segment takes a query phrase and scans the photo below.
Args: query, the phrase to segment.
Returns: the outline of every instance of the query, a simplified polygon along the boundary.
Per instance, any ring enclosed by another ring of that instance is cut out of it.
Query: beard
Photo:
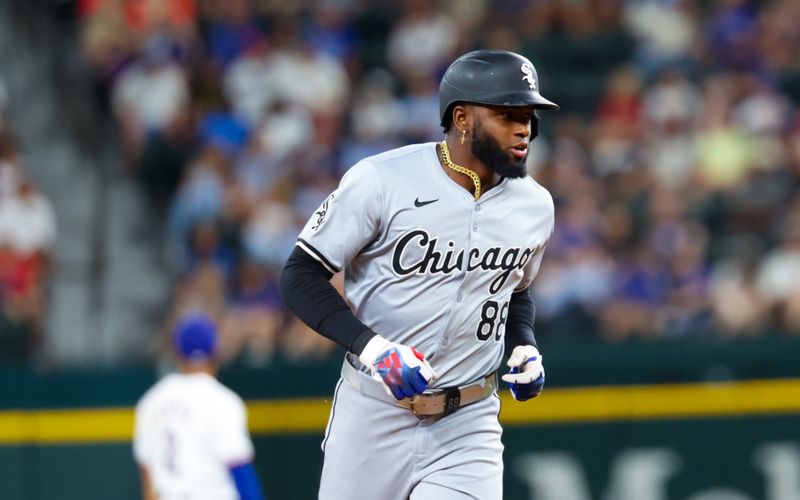
[[[471,151],[474,157],[475,157],[494,172],[503,177],[518,178],[527,176],[526,163],[527,156],[518,159],[513,157],[507,152],[502,149],[498,141],[484,130],[480,122],[478,121],[474,125],[471,141]]]

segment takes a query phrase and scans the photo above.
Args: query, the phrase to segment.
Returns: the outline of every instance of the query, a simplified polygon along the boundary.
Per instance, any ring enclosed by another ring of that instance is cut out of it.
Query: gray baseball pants
[[[325,455],[318,500],[501,500],[503,471],[501,434],[502,430],[498,420],[500,402],[496,394],[444,416],[418,418],[407,409],[396,406],[390,402],[365,395],[340,378],[322,447]],[[379,383],[362,374],[367,379],[363,383]]]

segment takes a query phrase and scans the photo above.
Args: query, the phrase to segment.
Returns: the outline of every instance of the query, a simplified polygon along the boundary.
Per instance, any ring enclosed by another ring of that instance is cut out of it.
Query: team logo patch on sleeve
[[[314,223],[311,227],[311,230],[317,231],[321,225],[325,222],[326,214],[327,216],[330,201],[334,199],[334,194],[331,194],[321,205],[319,209],[315,213],[316,217],[317,217]]]

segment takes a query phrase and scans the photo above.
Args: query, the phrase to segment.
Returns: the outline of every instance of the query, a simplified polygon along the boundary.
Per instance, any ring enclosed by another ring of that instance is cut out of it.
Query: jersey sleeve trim
[[[302,238],[299,238],[296,245],[302,249],[307,253],[313,258],[322,264],[331,274],[337,274],[340,270],[335,266],[324,256],[316,249],[310,244]]]
[[[226,462],[226,468],[231,469],[245,465],[253,462],[255,457],[253,452],[247,455],[237,459],[231,459]]]

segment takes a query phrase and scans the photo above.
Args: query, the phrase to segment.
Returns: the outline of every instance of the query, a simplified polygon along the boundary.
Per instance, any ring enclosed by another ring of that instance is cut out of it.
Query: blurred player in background
[[[353,166],[305,226],[282,274],[281,287],[287,305],[309,326],[348,349],[323,446],[325,456],[319,496],[321,500],[358,498],[388,500],[502,499],[503,463],[496,374],[506,350],[510,372],[503,375],[517,401],[536,397],[544,385],[544,372],[533,331],[534,305],[529,291],[554,226],[554,205],[549,193],[526,174],[526,160],[531,142],[538,134],[538,109],[553,110],[559,107],[539,94],[538,76],[531,62],[518,54],[499,50],[480,50],[463,55],[448,68],[440,86],[440,118],[446,137],[442,142],[410,145],[365,159]],[[344,269],[345,295],[354,312],[329,283],[331,276]]]
[[[137,404],[134,441],[134,456],[140,468],[144,500],[198,499],[241,500],[263,500],[261,488],[253,463],[254,450],[247,428],[246,410],[242,399],[216,380],[217,369],[218,335],[215,325],[208,316],[192,313],[178,322],[173,333],[174,350],[179,363],[180,373],[167,375],[147,392]]]

